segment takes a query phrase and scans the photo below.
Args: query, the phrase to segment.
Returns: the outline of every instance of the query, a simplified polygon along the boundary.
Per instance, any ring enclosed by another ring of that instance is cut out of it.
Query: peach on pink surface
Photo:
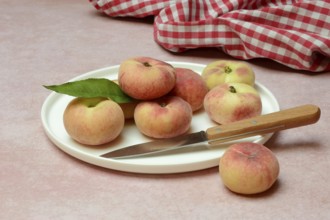
[[[260,115],[262,111],[262,105],[261,98],[257,90],[253,87],[249,85],[241,83],[225,83],[215,87],[209,91],[206,95],[204,99],[204,107],[209,117],[216,122],[220,124],[226,124]]]
[[[269,189],[274,184],[278,177],[280,168],[278,160],[271,150],[261,144],[246,142],[231,145],[225,152],[220,159],[219,166],[219,174],[225,186],[232,191],[241,194],[254,194],[263,192]]]
[[[193,112],[198,110],[202,108],[203,106],[203,102],[204,98],[208,91],[206,84],[201,76],[197,73],[190,69],[184,68],[175,68],[176,79],[176,83],[174,88],[173,89],[170,94],[174,96],[179,96],[190,104]]]
[[[118,78],[119,85],[124,92],[128,95],[136,99],[141,100],[149,100],[159,98],[165,95],[171,91],[175,85],[175,71],[173,66],[168,63],[153,58],[147,57],[134,57],[136,58],[131,58],[124,61],[120,64]]]
[[[147,136],[154,138],[169,138],[177,136],[183,134],[189,130],[192,118],[192,111],[190,105],[180,97],[172,96],[166,96],[159,99],[150,101],[143,101],[138,104],[135,109],[134,116],[135,123],[140,132]]]
[[[225,83],[244,83],[253,86],[255,82],[255,75],[253,70],[250,65],[246,62],[242,61],[228,60],[220,60],[209,63],[202,72],[202,76],[206,83],[209,89],[211,89],[220,84]]]
[[[115,102],[111,100],[104,98],[75,98],[68,104],[64,112],[63,118],[64,126],[68,134],[75,140],[80,143],[88,145],[99,145],[107,143],[115,139],[121,132],[124,126],[124,114],[120,106]]]

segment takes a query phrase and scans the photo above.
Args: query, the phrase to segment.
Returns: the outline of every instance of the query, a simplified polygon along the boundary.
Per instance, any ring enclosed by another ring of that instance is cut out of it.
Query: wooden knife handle
[[[209,128],[206,131],[208,139],[210,144],[219,144],[219,143],[263,134],[276,132],[282,130],[303,126],[315,123],[319,120],[320,116],[320,110],[317,106],[308,104],[301,106],[288,109],[251,118],[224,125],[221,125]]]

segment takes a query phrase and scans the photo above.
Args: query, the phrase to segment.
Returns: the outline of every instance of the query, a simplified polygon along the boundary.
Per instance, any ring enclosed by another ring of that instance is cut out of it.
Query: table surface
[[[148,56],[163,60],[190,62],[205,64],[218,59],[233,59],[216,48],[200,48],[177,54],[171,53],[158,46],[153,40],[152,18],[137,19],[133,18],[110,18],[97,12],[88,1],[68,0],[53,1],[29,0],[16,1],[0,0],[0,55],[1,79],[0,83],[2,104],[0,112],[1,128],[0,169],[0,219],[183,219],[327,219],[330,215],[330,176],[329,141],[330,94],[326,89],[330,81],[330,72],[319,74],[294,70],[269,60],[257,59],[249,61],[256,73],[257,80],[273,92],[283,109],[309,103],[317,105],[323,110],[318,124],[280,132],[273,136],[266,144],[276,155],[280,163],[280,175],[275,185],[267,192],[252,196],[235,195],[224,187],[219,176],[217,167],[182,174],[147,174],[127,173],[99,167],[78,160],[65,153],[55,146],[47,137],[42,126],[40,114],[42,105],[50,92],[41,86],[61,83],[89,71],[118,64],[129,57],[140,56]]]

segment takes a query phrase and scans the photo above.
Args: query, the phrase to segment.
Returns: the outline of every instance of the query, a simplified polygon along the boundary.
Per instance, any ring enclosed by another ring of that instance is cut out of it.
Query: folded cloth
[[[164,0],[89,0],[97,9],[110,16],[131,16],[136,17],[155,16],[154,25],[154,40],[164,48],[173,52],[179,52],[189,49],[203,47],[213,47],[220,48],[226,53],[236,58],[246,60],[256,58],[268,58],[295,69],[317,72],[330,70],[330,0],[270,0],[266,1],[260,0],[181,0],[176,1]]]

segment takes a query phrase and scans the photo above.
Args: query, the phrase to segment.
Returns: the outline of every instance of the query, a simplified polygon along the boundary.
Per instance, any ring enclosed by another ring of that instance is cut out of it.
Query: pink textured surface
[[[302,104],[312,103],[320,106],[322,113],[320,121],[314,125],[278,133],[266,144],[278,157],[281,168],[279,179],[271,190],[256,196],[245,197],[231,193],[222,184],[216,167],[201,171],[179,174],[149,175],[126,173],[106,169],[87,164],[71,157],[60,150],[46,137],[41,124],[40,111],[45,98],[50,94],[42,85],[61,83],[88,71],[117,64],[128,57],[144,55],[164,60],[191,62],[206,64],[220,58],[233,59],[215,49],[198,49],[179,54],[172,54],[159,47],[153,40],[152,18],[140,19],[127,18],[113,19],[100,14],[86,1],[55,1],[27,0],[17,1],[1,0],[0,5],[0,58],[1,76],[0,145],[0,219],[195,219],[327,219],[330,215],[330,177],[329,142],[330,96],[327,88],[330,81],[330,73],[316,74],[293,70],[271,61],[258,59],[249,61],[256,73],[257,80],[271,90],[277,98],[282,108],[287,108]]]

